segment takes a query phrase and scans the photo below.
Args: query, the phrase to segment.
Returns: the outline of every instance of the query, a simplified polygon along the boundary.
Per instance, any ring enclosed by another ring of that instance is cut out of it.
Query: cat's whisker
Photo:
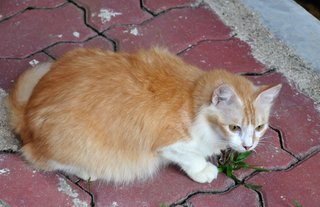
[[[260,140],[258,144],[264,143],[265,144],[270,144],[268,143],[272,144],[274,142],[271,140]]]
[[[265,137],[261,137],[260,140],[269,139],[274,137],[271,136],[263,136]]]
[[[275,151],[273,150],[278,149],[282,148],[275,143],[271,142],[259,142],[259,143],[255,149],[260,150]]]

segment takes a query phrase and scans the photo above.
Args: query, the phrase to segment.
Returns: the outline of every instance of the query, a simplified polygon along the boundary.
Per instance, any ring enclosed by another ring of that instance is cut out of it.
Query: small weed
[[[260,172],[268,172],[270,171],[253,165],[247,164],[244,160],[246,159],[251,155],[252,151],[248,151],[243,153],[239,153],[229,150],[224,152],[223,152],[221,156],[218,161],[218,170],[223,173],[227,176],[232,179],[237,183],[241,183],[241,181],[233,174],[235,170],[246,169],[253,169]],[[252,184],[245,184],[246,187],[253,190],[257,190],[261,188],[261,186]]]
[[[159,207],[167,207],[165,203],[162,202],[162,204],[161,202]]]
[[[294,203],[295,207],[302,207],[302,205],[296,200],[294,200]]]

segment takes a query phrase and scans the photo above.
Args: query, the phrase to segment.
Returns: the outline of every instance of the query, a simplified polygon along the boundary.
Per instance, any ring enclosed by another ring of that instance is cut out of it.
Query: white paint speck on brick
[[[38,63],[39,65],[39,61],[35,59],[32,60],[28,63],[33,67],[37,65]]]
[[[10,173],[10,169],[6,168],[2,168],[4,169],[0,169],[0,175],[8,175]]]
[[[139,32],[137,28],[136,27],[130,30],[130,34],[135,35],[133,36],[138,36],[139,34]]]
[[[63,193],[71,197],[73,202],[73,206],[78,207],[88,207],[88,204],[84,201],[82,201],[78,198],[79,194],[73,190],[71,186],[66,182],[66,180],[60,177],[59,178],[58,191]]]
[[[73,201],[74,206],[77,207],[88,207],[88,204],[84,201],[79,200],[81,199],[75,198],[74,198]]]
[[[115,201],[113,203],[112,201],[111,207],[119,207],[118,203]]]
[[[56,36],[58,36],[58,38],[62,38],[63,36],[64,35],[60,34]]]
[[[73,36],[74,36],[78,38],[80,37],[80,33],[78,32],[73,32]]]
[[[101,19],[101,22],[104,23],[105,23],[111,20],[112,17],[116,17],[117,16],[122,15],[122,13],[113,11],[114,10],[108,9],[100,9],[100,14],[99,12],[98,17],[102,18]]]

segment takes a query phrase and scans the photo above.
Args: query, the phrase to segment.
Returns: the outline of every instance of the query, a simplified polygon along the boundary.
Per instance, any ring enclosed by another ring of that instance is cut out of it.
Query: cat
[[[160,168],[170,163],[177,164],[193,180],[200,183],[210,183],[217,177],[218,171],[216,166],[207,160],[210,156],[219,154],[222,149],[230,148],[242,152],[254,149],[267,129],[270,110],[281,88],[281,84],[274,86],[256,86],[244,77],[220,69],[206,72],[186,63],[182,59],[162,48],[153,48],[132,53],[104,51],[97,49],[86,49],[80,48],[69,52],[55,62],[42,64],[27,70],[19,77],[15,86],[7,97],[7,103],[10,113],[10,124],[14,132],[20,135],[22,142],[22,156],[35,167],[44,171],[58,170],[73,174],[85,180],[99,179],[116,183],[127,183],[152,177]]]

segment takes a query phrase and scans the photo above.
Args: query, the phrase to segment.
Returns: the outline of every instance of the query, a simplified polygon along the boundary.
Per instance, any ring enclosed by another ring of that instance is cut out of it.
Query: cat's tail
[[[24,123],[24,113],[26,105],[31,95],[34,88],[38,82],[50,69],[52,63],[44,63],[36,66],[27,70],[21,74],[16,83],[13,89],[10,93],[6,100],[6,104],[9,110],[9,120],[11,128],[19,135]]]

